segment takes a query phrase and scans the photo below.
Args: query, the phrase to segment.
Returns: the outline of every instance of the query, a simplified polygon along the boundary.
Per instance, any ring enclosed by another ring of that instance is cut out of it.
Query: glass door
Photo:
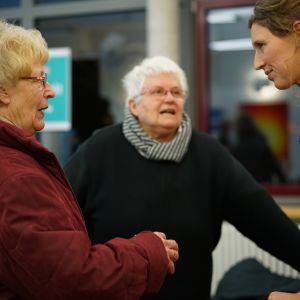
[[[300,119],[299,98],[297,94],[297,88],[292,88],[286,91],[278,91],[272,83],[267,80],[263,71],[255,71],[253,67],[254,50],[252,48],[248,26],[248,20],[253,11],[254,0],[198,0],[197,5],[197,105],[197,124],[200,129],[208,132],[222,143],[241,161],[257,180],[266,185],[290,184],[286,191],[291,190],[290,183],[299,190],[300,172],[300,146],[297,142],[300,131]],[[251,152],[252,143],[248,141],[241,146],[241,139],[245,142],[245,126],[247,126],[264,140],[270,150],[268,167],[273,170],[263,170],[262,163],[258,163],[260,153]]]

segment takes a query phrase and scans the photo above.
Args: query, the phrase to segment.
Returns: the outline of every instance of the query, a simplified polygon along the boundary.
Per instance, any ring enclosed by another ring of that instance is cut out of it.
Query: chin
[[[39,124],[37,124],[35,125],[33,129],[34,129],[35,132],[38,132],[44,129],[45,125],[45,123],[43,122]]]
[[[275,87],[280,90],[285,90],[291,87],[291,85],[279,85],[275,84]]]
[[[168,131],[175,132],[178,130],[179,126],[178,124],[174,125],[176,124],[165,124],[163,127],[164,129]]]
[[[166,127],[171,127],[169,128],[179,127],[181,123],[181,121],[177,119],[168,119],[170,120],[166,120],[163,122],[161,123]]]
[[[277,80],[277,82],[275,79],[274,83],[275,87],[280,90],[285,90],[291,87],[294,84],[291,82],[289,82],[285,80],[279,81],[281,80]]]

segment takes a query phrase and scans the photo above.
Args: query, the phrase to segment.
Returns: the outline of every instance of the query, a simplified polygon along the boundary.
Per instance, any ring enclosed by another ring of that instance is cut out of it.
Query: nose
[[[175,98],[170,90],[168,90],[167,92],[166,90],[165,101],[174,101]]]
[[[47,83],[44,90],[44,97],[48,99],[56,97],[55,96],[55,92],[52,86],[48,83]]]
[[[263,60],[260,55],[256,52],[254,58],[254,69],[257,70],[263,69],[263,68],[265,64]]]

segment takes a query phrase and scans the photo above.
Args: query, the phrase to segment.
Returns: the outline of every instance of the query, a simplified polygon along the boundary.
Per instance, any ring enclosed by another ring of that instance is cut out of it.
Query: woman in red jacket
[[[166,239],[163,233],[142,232],[129,239],[115,238],[103,244],[91,245],[81,213],[68,182],[54,155],[45,148],[33,137],[34,133],[44,128],[44,111],[48,106],[48,99],[55,97],[54,91],[48,83],[44,65],[48,59],[48,51],[46,43],[38,30],[29,30],[1,21],[0,26],[0,208],[0,299],[61,300],[139,299],[144,293],[158,292],[168,271],[174,273],[174,263],[178,258],[178,248],[175,241]]]

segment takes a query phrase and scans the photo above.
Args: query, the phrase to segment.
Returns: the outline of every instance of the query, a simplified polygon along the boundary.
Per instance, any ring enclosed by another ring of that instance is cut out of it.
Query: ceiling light
[[[213,51],[234,51],[249,50],[253,50],[253,48],[252,43],[250,38],[244,38],[242,39],[223,40],[221,41],[213,41],[209,43],[209,49]]]
[[[250,7],[243,7],[233,8],[213,9],[208,12],[207,17],[206,19],[208,23],[212,24],[233,23],[235,22],[241,18],[246,18],[248,19],[253,12],[253,8],[252,6]]]

